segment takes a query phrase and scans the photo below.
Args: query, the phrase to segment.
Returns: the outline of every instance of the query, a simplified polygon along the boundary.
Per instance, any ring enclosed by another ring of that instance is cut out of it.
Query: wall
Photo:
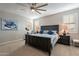
[[[43,17],[39,18],[39,22],[40,26],[45,25],[57,25],[57,24],[61,25],[63,21],[62,20],[62,16],[68,14],[74,13],[77,12],[78,14],[78,19],[79,17],[79,8],[78,8],[71,10],[62,12],[55,14]],[[79,32],[79,25],[78,27],[78,33],[75,34],[78,34]],[[78,22],[78,24],[79,24],[79,23]],[[74,35],[73,34],[73,36],[74,36]],[[76,36],[75,35],[75,37],[76,37]]]
[[[25,26],[26,28],[29,24],[31,20],[27,18],[14,14],[2,11],[0,11],[0,43],[8,41],[16,40],[20,39],[24,39],[24,35],[26,34]],[[8,30],[5,31],[1,30],[1,18],[10,18],[16,20],[14,21],[18,21],[17,22],[18,27],[17,30],[13,31],[9,30],[11,31],[6,31]]]

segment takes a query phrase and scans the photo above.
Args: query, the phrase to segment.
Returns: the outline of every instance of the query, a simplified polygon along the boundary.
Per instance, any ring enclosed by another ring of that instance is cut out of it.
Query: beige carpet
[[[12,52],[16,50],[24,45],[24,40],[19,40],[19,41],[8,43],[4,45],[0,45],[0,56],[4,56],[8,55]]]
[[[18,49],[9,55],[16,56],[44,56],[48,55],[48,53],[35,48],[27,45],[28,46],[23,46]]]
[[[55,48],[51,50],[53,51],[50,52],[52,52],[51,56],[79,56],[79,47],[69,46],[60,44],[56,44]],[[9,55],[16,56],[48,56],[48,53],[35,48],[27,45],[26,47],[24,46],[21,47]]]
[[[5,45],[0,46],[0,55],[3,56],[47,56],[48,54],[48,53],[35,48],[27,45],[28,46],[25,46],[24,41],[25,40],[20,40],[22,41],[18,41],[11,43],[9,43]],[[53,48],[55,49],[52,49],[51,53],[52,52],[51,56],[79,56],[79,47],[69,46],[68,45],[56,44],[57,45]]]

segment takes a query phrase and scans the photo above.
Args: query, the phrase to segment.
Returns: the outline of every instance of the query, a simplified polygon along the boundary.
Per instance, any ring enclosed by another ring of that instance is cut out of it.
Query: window
[[[77,13],[73,13],[73,14],[64,15],[63,18],[63,23],[66,24],[69,30],[69,33],[77,33],[78,31],[78,14]]]
[[[36,20],[35,23],[35,32],[39,32],[40,30],[39,20]]]

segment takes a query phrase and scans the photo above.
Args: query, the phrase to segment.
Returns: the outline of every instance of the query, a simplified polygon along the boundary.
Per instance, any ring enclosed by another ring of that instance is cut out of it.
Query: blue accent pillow
[[[48,31],[49,36],[50,35],[54,34],[54,32],[50,31]]]

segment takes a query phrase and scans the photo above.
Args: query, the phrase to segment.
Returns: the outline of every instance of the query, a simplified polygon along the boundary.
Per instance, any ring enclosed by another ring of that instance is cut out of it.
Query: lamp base
[[[63,33],[63,36],[66,36],[66,33]]]

